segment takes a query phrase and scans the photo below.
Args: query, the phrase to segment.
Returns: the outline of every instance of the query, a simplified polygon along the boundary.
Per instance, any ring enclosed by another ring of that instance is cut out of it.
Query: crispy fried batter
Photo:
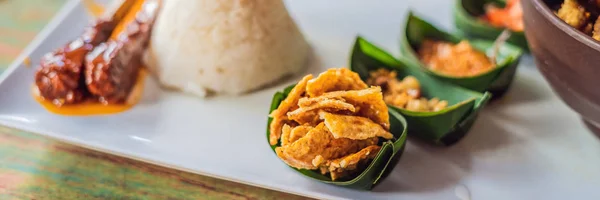
[[[318,112],[318,110],[313,110],[303,109],[299,108],[292,112],[289,112],[288,115],[290,119],[301,124],[315,124],[319,123]]]
[[[307,163],[299,160],[295,158],[288,155],[287,152],[284,151],[285,147],[277,147],[275,150],[278,157],[288,165],[295,168],[302,169],[315,169],[315,167],[311,164],[313,163]]]
[[[289,140],[288,138],[289,143],[292,143],[305,136],[310,130],[314,128],[314,127],[307,125],[300,125],[302,126],[297,126],[292,129],[290,135]]]
[[[332,179],[335,180],[347,175],[351,175],[357,172],[359,164],[366,164],[374,150],[373,146],[377,148],[380,137],[392,140],[393,136],[389,131],[389,115],[380,87],[368,87],[357,74],[347,69],[332,69],[320,74],[317,78],[310,80],[313,76],[307,76],[294,87],[286,99],[269,115],[274,118],[269,128],[271,132],[270,143],[274,146],[280,138],[280,146],[275,149],[277,155],[288,165],[295,168],[313,170],[320,169],[323,174],[331,173]],[[336,166],[331,168],[334,172],[329,170],[332,163]],[[344,160],[337,160],[344,157]],[[332,133],[328,127],[331,127]]]
[[[316,127],[312,129],[303,137],[292,143],[287,146],[277,148],[282,152],[277,152],[279,157],[290,166],[300,169],[317,169],[317,167],[312,164],[314,159],[319,155],[326,160],[332,160],[357,152],[365,147],[377,144],[377,141],[372,139],[364,140],[354,140],[343,138],[335,139],[322,122]]]
[[[376,145],[372,145],[367,147],[356,153],[331,161],[328,165],[328,169],[330,172],[332,180],[335,180],[341,177],[343,177],[365,164],[376,156],[381,148],[381,147]]]
[[[323,99],[340,98],[353,105],[359,109],[357,114],[368,118],[384,127],[387,130],[389,130],[389,115],[386,104],[383,100],[383,96],[380,87],[372,87],[370,88],[361,90],[343,91],[328,92],[319,97]]]
[[[586,26],[583,27],[581,31],[585,33],[587,35],[591,35],[593,32],[594,25],[591,23],[587,23]]]
[[[312,161],[313,166],[320,166],[327,162],[327,160],[320,155],[317,155]]]
[[[282,128],[281,142],[281,146],[286,146],[290,143],[289,140],[291,133],[292,129],[288,124],[284,124]]]
[[[303,77],[301,81],[291,90],[286,99],[282,101],[278,108],[272,112],[271,112],[270,116],[272,117],[281,116],[285,115],[290,109],[291,108],[297,104],[302,95],[306,90],[307,85],[309,81],[314,77],[310,74],[304,77]]]
[[[321,73],[318,77],[313,80],[309,81],[306,91],[309,97],[315,97],[327,92],[335,91],[352,90],[357,90],[364,89],[368,87],[360,78],[358,74],[348,69],[344,68],[339,68],[335,69],[330,69],[325,72]]]
[[[278,117],[274,117],[270,125],[270,133],[269,142],[271,145],[275,145],[278,143],[277,142],[281,136],[281,131],[284,124],[288,121],[287,116],[282,116]]]
[[[392,139],[393,135],[384,129],[379,125],[370,120],[370,119],[358,116],[342,115],[334,114],[322,111],[319,114],[321,119],[324,120],[324,123],[329,130],[336,139],[341,138],[346,138],[356,140],[362,140],[375,137],[381,137],[387,139]]]
[[[600,41],[600,18],[599,16],[595,23],[593,30],[592,36],[595,40]],[[600,4],[600,1],[599,2]]]
[[[308,107],[313,105],[318,104],[323,101],[333,101],[331,100],[340,101],[346,103],[344,99],[340,98],[325,98],[318,96],[320,97],[305,97],[301,98],[298,102],[298,106],[301,107]]]
[[[586,12],[585,8],[581,5],[579,3],[577,0],[565,0],[562,5],[560,9],[558,11],[557,16],[566,22],[566,23],[575,28],[578,29],[584,28],[588,21],[590,16],[590,13]]]
[[[318,96],[316,97],[305,97],[300,99],[298,103],[298,106],[301,107],[309,107],[309,106],[317,104],[322,101],[331,100],[338,100],[344,102],[346,101],[342,98],[338,96],[331,97],[323,96]],[[338,91],[338,93],[342,92],[346,92],[344,91]]]
[[[297,105],[298,101],[302,96],[302,95],[306,90],[306,86],[309,80],[310,80],[314,77],[311,75],[307,75],[292,89],[285,100],[281,102],[281,103],[277,109],[273,111],[270,115],[273,119],[270,125],[270,136],[269,141],[271,145],[276,145],[281,135],[281,128],[284,122],[283,121],[287,119],[286,114],[292,108]]]
[[[278,148],[282,153],[277,152],[278,156],[285,162],[289,165],[296,168],[301,169],[316,169],[316,167],[312,164],[312,160],[318,155],[323,154],[325,150],[325,146],[330,143],[333,138],[325,128],[324,124],[321,124],[316,127],[308,132],[305,136],[287,146],[282,147]]]
[[[315,101],[311,104],[305,104],[299,103],[300,107],[292,112],[288,112],[287,115],[289,119],[294,120],[301,124],[311,123],[315,123],[318,119],[318,110],[324,110],[332,112],[339,111],[348,111],[353,113],[356,112],[356,108],[351,104],[347,103],[343,100],[327,99],[323,99],[319,101]],[[300,98],[300,102],[305,101],[310,101],[306,97],[301,99]]]

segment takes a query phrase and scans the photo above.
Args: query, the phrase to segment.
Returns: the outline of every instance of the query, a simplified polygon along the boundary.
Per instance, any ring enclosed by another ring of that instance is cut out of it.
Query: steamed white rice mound
[[[202,97],[206,96],[207,91],[237,95],[261,88],[280,79],[285,76],[302,71],[306,64],[309,50],[309,46],[299,29],[289,14],[282,0],[163,0],[162,9],[153,28],[150,44],[145,60],[147,65],[157,76],[163,86],[177,89]]]

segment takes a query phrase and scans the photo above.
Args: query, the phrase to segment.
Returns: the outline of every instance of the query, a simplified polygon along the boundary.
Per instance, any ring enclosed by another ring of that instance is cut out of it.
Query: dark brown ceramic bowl
[[[586,122],[590,129],[599,134],[600,130],[600,42],[594,40],[590,37],[571,27],[556,16],[548,5],[553,6],[558,4],[563,1],[543,0],[523,0],[522,2],[524,13],[524,21],[526,29],[526,36],[535,59],[536,65],[554,90],[566,104],[579,113]]]

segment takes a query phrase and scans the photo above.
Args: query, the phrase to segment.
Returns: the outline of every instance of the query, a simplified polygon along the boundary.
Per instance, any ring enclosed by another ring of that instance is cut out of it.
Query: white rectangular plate
[[[351,190],[323,184],[306,178],[289,168],[275,156],[267,143],[265,133],[268,110],[273,93],[298,80],[296,76],[276,86],[241,97],[222,96],[204,100],[169,92],[160,92],[150,79],[143,101],[131,110],[117,115],[86,117],[66,117],[48,113],[31,98],[30,93],[35,68],[24,67],[21,62],[28,55],[35,66],[43,54],[60,46],[80,33],[90,18],[78,1],[71,1],[14,64],[0,78],[0,124],[38,133],[84,146],[201,174],[317,198],[336,199],[457,199],[467,191],[474,200],[541,199],[600,199],[600,144],[598,138],[585,128],[576,114],[565,106],[552,92],[535,68],[531,57],[524,57],[513,87],[505,98],[486,107],[470,133],[457,145],[447,148],[433,147],[411,140],[399,164],[388,178],[371,192]],[[360,34],[398,55],[400,31],[409,8],[446,28],[452,28],[452,8],[454,0],[384,0],[376,1],[354,0],[335,1],[309,0],[286,0],[288,7],[315,49],[315,56],[308,72],[315,74],[329,67],[345,66],[355,35]]]

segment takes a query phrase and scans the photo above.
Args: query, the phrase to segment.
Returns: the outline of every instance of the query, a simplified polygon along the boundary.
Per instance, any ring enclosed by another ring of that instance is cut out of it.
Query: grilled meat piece
[[[126,29],[119,35],[117,39],[112,39],[99,45],[90,53],[86,56],[85,79],[87,87],[90,93],[97,97],[100,102],[104,104],[123,103],[127,98],[137,79],[141,63],[141,58],[148,43],[151,27],[155,17],[156,7],[150,6],[146,6],[137,13],[135,20],[128,24]]]
[[[112,21],[104,20],[98,20],[92,25],[87,27],[83,35],[61,48],[47,54],[41,59],[40,65],[35,75],[35,82],[39,90],[40,94],[44,99],[52,101],[55,105],[60,106],[64,104],[71,104],[81,101],[86,91],[82,78],[83,74],[84,59],[87,53],[92,50],[94,46],[106,40],[110,35],[115,26]]]

